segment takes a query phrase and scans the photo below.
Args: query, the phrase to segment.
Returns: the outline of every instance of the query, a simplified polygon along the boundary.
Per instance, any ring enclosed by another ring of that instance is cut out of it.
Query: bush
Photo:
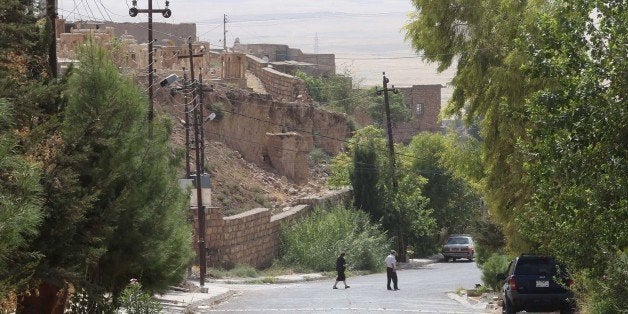
[[[494,291],[499,291],[500,287],[502,283],[497,277],[498,274],[505,273],[508,267],[511,260],[508,256],[500,254],[495,253],[490,256],[483,265],[482,270],[482,280],[486,286],[490,287]]]
[[[107,294],[101,289],[93,287],[86,288],[88,289],[82,288],[78,289],[73,295],[70,300],[70,304],[69,313],[75,314],[86,313],[114,313],[115,307],[112,298],[107,296]]]
[[[127,314],[145,314],[159,313],[163,310],[161,304],[149,294],[143,291],[141,284],[134,279],[132,279],[130,284],[123,290],[120,299],[120,306],[125,309]]]
[[[577,284],[580,280],[585,291],[581,295],[584,312],[596,314],[599,313],[624,313],[628,307],[628,253],[625,251],[621,251],[612,256],[605,273],[601,278],[584,273],[575,278]]]
[[[310,152],[309,157],[309,159],[311,163],[311,165],[318,165],[328,163],[331,157],[320,148],[315,148]]]
[[[487,249],[485,245],[483,245],[476,243],[475,246],[475,252],[476,262],[479,267],[482,268],[484,264],[495,252],[490,251],[490,249]]]
[[[371,223],[367,214],[357,210],[340,207],[336,207],[327,212],[319,208],[302,222],[283,228],[281,248],[283,255],[281,260],[283,264],[296,268],[307,269],[318,271],[335,271],[335,259],[342,250],[347,253],[347,263],[349,269],[358,270],[381,271],[384,266],[382,261],[390,247],[391,243],[386,234],[379,226]]]
[[[238,264],[229,272],[235,277],[245,278],[248,277],[257,277],[258,274],[256,269],[253,266],[245,264]]]

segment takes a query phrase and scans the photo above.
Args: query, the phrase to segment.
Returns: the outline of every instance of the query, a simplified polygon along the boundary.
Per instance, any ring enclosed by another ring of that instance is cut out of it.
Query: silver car
[[[464,258],[470,261],[472,261],[474,257],[474,243],[472,237],[469,235],[451,235],[443,247],[442,252],[445,262],[448,262],[450,258],[454,261],[459,258]]]

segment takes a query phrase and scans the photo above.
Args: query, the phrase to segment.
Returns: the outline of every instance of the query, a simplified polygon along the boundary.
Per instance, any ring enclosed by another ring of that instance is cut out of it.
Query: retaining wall
[[[279,257],[280,239],[280,229],[283,224],[291,224],[306,216],[317,206],[343,203],[350,197],[350,189],[334,190],[322,196],[306,198],[300,200],[305,203],[291,207],[276,215],[272,215],[271,210],[267,208],[258,208],[236,215],[224,217],[219,209],[211,209],[206,216],[206,223],[205,238],[207,249],[207,264],[211,267],[223,267],[228,268],[238,264],[248,264],[259,268],[269,266],[275,258]],[[198,230],[198,223],[196,210],[194,208],[194,231]]]
[[[303,100],[309,99],[306,86],[303,80],[288,74],[286,74],[269,67],[269,63],[261,59],[251,55],[246,55],[246,68],[259,78],[267,92],[275,98],[275,99],[285,101],[294,101],[298,99]]]

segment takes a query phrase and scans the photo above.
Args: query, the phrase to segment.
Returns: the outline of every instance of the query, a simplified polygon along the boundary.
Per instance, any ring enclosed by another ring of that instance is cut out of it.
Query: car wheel
[[[456,260],[457,259],[452,257],[452,261],[455,262]]]
[[[449,260],[449,257],[445,256],[444,257],[444,261],[446,264]]]
[[[512,306],[509,301],[505,298],[504,299],[502,310],[502,313],[505,314],[515,314],[516,312],[512,307]]]

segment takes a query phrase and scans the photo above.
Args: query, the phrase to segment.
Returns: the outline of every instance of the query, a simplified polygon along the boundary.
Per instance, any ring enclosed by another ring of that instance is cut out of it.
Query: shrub
[[[311,160],[311,165],[318,165],[323,164],[329,162],[330,158],[328,154],[320,148],[315,148],[310,152],[309,156],[310,162]]]
[[[336,207],[327,212],[321,209],[317,209],[307,218],[298,224],[283,228],[281,248],[283,254],[281,262],[292,267],[320,271],[335,271],[335,261],[338,254],[344,250],[347,254],[348,269],[360,270],[379,271],[383,269],[382,261],[390,247],[391,243],[386,234],[379,226],[371,223],[367,214],[357,210],[340,207]]]
[[[108,297],[106,293],[103,290],[96,287],[90,287],[87,289],[81,288],[75,293],[73,295],[70,300],[70,304],[69,313],[75,314],[84,313],[113,313],[115,309],[114,303],[111,297]]]
[[[212,120],[218,121],[222,120],[224,118],[225,114],[225,107],[223,103],[221,102],[215,102],[210,105],[208,109],[209,109],[210,113],[212,113],[212,112],[216,115],[214,119]]]
[[[506,272],[509,264],[511,260],[508,256],[500,254],[495,253],[490,256],[483,265],[482,272],[482,280],[485,285],[496,291],[500,290],[501,282],[497,277],[498,274]]]
[[[141,284],[134,279],[132,279],[130,284],[122,291],[120,298],[120,306],[125,309],[127,314],[141,314],[160,313],[162,309],[161,304],[149,294],[143,291]]]
[[[238,264],[229,272],[232,276],[237,277],[243,278],[250,277],[257,277],[257,271],[253,266],[245,264]]]
[[[605,273],[600,278],[583,272],[581,275],[576,277],[576,283],[581,281],[582,285],[585,290],[580,297],[582,299],[583,307],[585,313],[624,313],[628,307],[628,252],[624,251],[620,251],[612,256]]]
[[[485,262],[495,253],[490,251],[485,245],[479,244],[476,241],[475,248],[475,252],[476,262],[479,267],[482,268]]]

